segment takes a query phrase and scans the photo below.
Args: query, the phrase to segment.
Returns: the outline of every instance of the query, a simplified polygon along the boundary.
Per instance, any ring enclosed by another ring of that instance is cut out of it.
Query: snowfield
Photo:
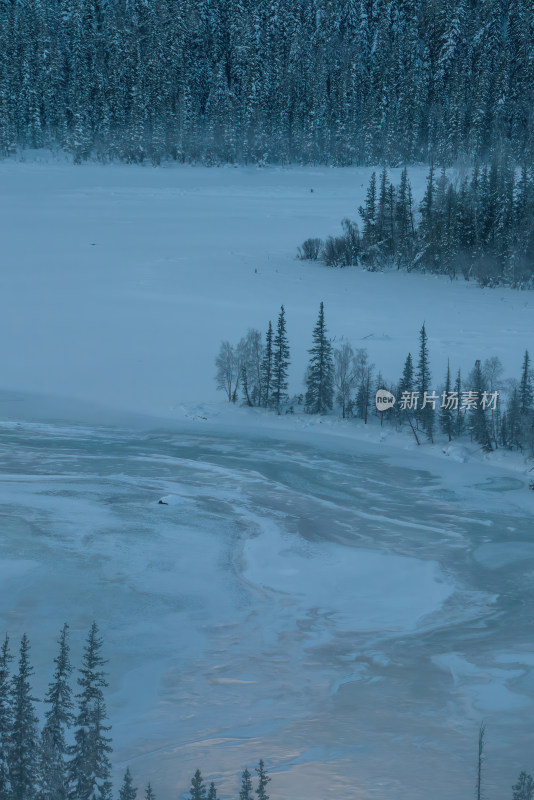
[[[300,392],[319,302],[324,301],[330,335],[368,348],[371,359],[389,379],[397,379],[408,351],[416,352],[418,327],[426,319],[435,387],[441,383],[448,355],[453,369],[469,370],[475,359],[499,355],[509,376],[518,376],[523,350],[531,345],[534,295],[412,274],[335,270],[295,260],[296,247],[308,236],[327,236],[362,202],[370,169],[144,168],[86,165],[77,168],[52,160],[28,163],[0,162],[0,211],[3,255],[0,276],[0,340],[3,345],[0,440],[0,631],[31,636],[36,695],[44,694],[60,626],[70,622],[75,663],[93,617],[102,628],[110,672],[108,707],[113,727],[116,784],[128,763],[139,787],[150,779],[160,800],[181,796],[197,766],[220,786],[222,799],[236,796],[239,771],[263,758],[273,773],[271,799],[321,800],[328,795],[366,800],[445,800],[472,795],[478,724],[487,721],[487,797],[507,797],[520,769],[532,770],[534,671],[531,639],[534,493],[529,492],[526,460],[501,453],[486,461],[468,444],[419,449],[407,434],[332,418],[277,416],[254,409],[229,408],[214,388],[214,359],[221,339],[238,340],[249,327],[265,328],[284,302],[292,351],[291,392]],[[413,188],[420,197],[426,169],[411,170]]]
[[[2,387],[95,403],[105,407],[174,417],[179,404],[222,400],[213,380],[215,357],[222,339],[237,341],[252,326],[264,331],[285,303],[292,361],[290,392],[300,392],[320,302],[324,300],[327,325],[334,340],[345,337],[356,347],[368,347],[371,359],[389,380],[399,379],[407,352],[416,353],[419,329],[426,319],[434,384],[442,384],[449,356],[452,369],[471,370],[475,359],[499,355],[510,377],[519,377],[522,355],[532,340],[533,292],[481,289],[472,284],[439,277],[400,273],[370,273],[355,269],[334,270],[296,259],[297,248],[305,238],[339,232],[342,217],[356,217],[368,183],[371,169],[147,168],[116,166],[0,162],[0,210],[2,221],[2,263],[0,291],[0,340],[6,349],[2,359]],[[409,172],[417,198],[422,196],[427,168],[414,168]]]

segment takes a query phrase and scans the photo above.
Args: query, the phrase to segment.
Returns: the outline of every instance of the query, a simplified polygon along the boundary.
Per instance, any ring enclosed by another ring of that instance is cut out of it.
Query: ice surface
[[[487,493],[483,488],[490,468],[477,467],[476,488],[466,489],[457,464],[439,477],[427,469],[425,458],[398,453],[378,454],[374,445],[281,430],[236,436],[209,430],[200,422],[176,432],[31,424],[3,425],[1,442],[0,512],[2,516],[0,606],[1,625],[16,639],[26,630],[32,640],[36,693],[42,694],[51,669],[55,637],[64,620],[71,623],[74,661],[78,661],[86,630],[94,617],[101,625],[110,662],[109,712],[112,718],[117,778],[128,763],[138,784],[150,778],[162,798],[180,795],[198,765],[220,784],[223,797],[235,794],[239,770],[263,757],[277,770],[272,783],[272,800],[285,797],[301,785],[317,800],[334,790],[368,798],[382,797],[385,787],[401,800],[445,799],[470,793],[477,726],[483,715],[488,724],[488,767],[492,784],[506,791],[518,763],[528,764],[530,749],[528,708],[534,695],[533,661],[521,656],[532,611],[530,566],[521,558],[508,563],[508,569],[495,569],[494,560],[509,539],[529,553],[530,520],[510,503],[519,492]]]

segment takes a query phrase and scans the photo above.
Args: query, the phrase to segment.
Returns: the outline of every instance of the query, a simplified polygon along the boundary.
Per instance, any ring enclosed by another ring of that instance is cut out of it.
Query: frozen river
[[[89,623],[96,618],[104,635],[110,673],[108,700],[118,775],[128,763],[139,786],[150,778],[160,800],[169,800],[185,790],[197,766],[221,786],[222,797],[235,797],[239,771],[263,758],[273,770],[272,797],[320,800],[326,796],[412,800],[469,798],[474,787],[477,728],[483,718],[487,724],[487,798],[507,798],[520,768],[534,769],[532,722],[534,687],[534,547],[532,519],[514,504],[526,491],[524,480],[494,474],[457,483],[385,456],[371,445],[314,443],[301,436],[256,439],[192,427],[188,433],[5,423],[0,433],[1,460],[0,619],[14,641],[26,630],[32,642],[36,693],[41,696],[49,676],[56,635],[65,620],[72,626],[73,660],[77,663]]]

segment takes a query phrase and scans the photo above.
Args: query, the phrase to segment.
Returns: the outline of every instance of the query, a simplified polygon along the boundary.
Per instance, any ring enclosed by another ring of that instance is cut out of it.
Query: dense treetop
[[[63,147],[80,160],[91,156],[158,163],[167,158],[208,163],[233,162],[377,163],[452,162],[458,159],[486,159],[496,150],[505,149],[515,161],[525,162],[534,154],[534,14],[529,0],[0,0],[0,152],[5,154],[17,147]]]

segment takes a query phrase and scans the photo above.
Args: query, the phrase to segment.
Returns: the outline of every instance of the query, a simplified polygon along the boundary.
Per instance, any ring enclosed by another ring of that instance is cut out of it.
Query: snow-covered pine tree
[[[206,800],[206,787],[200,771],[201,770],[197,769],[191,781],[190,794],[191,800]]]
[[[324,305],[321,301],[319,315],[313,334],[313,347],[308,351],[311,357],[308,366],[306,383],[307,387],[305,402],[307,414],[325,414],[332,409],[333,405],[335,370],[331,344],[327,336],[324,313]]]
[[[408,353],[405,362],[401,379],[400,379],[398,388],[399,400],[404,392],[412,393],[414,390],[414,371],[411,353]]]
[[[260,759],[258,768],[257,766],[256,771],[258,778],[258,785],[255,791],[257,796],[258,800],[269,800],[269,796],[266,791],[267,786],[271,779],[266,770],[264,765],[264,761]]]
[[[472,436],[482,446],[484,450],[489,452],[493,449],[489,432],[487,417],[487,413],[483,406],[482,399],[483,395],[487,390],[486,383],[482,372],[480,360],[476,360],[474,368],[470,376],[470,388],[476,395],[476,406],[470,411],[469,418],[469,425]]]
[[[145,793],[145,800],[156,800],[155,795],[151,786],[150,782],[149,782],[146,788]]]
[[[71,751],[72,757],[69,763],[69,784],[71,796],[77,800],[111,800],[111,766],[109,754],[112,750],[110,737],[106,736],[111,727],[105,724],[107,715],[103,691],[108,685],[103,667],[107,663],[102,654],[103,643],[97,625],[93,622],[87,640],[83,655],[78,681],[81,691],[77,696],[78,704],[78,711],[75,721],[75,742]]]
[[[365,206],[359,208],[359,213],[363,220],[363,244],[366,249],[372,248],[375,244],[377,240],[377,182],[376,173],[373,171],[367,191],[366,196]]]
[[[465,428],[465,412],[461,409],[462,387],[462,383],[461,370],[459,369],[457,373],[454,386],[454,390],[458,399],[458,405],[453,425],[454,435],[457,437],[461,435]]]
[[[420,209],[421,213],[421,222],[419,228],[419,236],[423,250],[422,258],[425,263],[429,264],[433,267],[435,264],[436,253],[435,214],[434,203],[436,190],[434,176],[434,167],[431,165],[427,179],[427,185]]]
[[[499,429],[501,422],[501,416],[502,408],[500,395],[498,392],[500,385],[500,379],[504,371],[503,366],[499,358],[494,356],[485,360],[482,368],[483,376],[490,394],[497,392],[495,407],[492,404],[490,415],[488,420],[490,436],[496,448],[498,447],[499,437]]]
[[[528,415],[532,410],[534,395],[532,383],[530,360],[528,349],[524,355],[521,378],[519,387],[520,409],[522,415]]]
[[[531,775],[522,770],[519,776],[516,784],[514,784],[512,788],[513,794],[512,800],[533,800],[534,796],[534,781]]]
[[[239,800],[252,800],[252,796],[253,788],[252,783],[251,774],[247,768],[242,772],[241,781],[241,786],[239,796]]]
[[[277,330],[273,344],[273,375],[271,396],[272,404],[277,410],[280,415],[281,407],[287,398],[289,357],[290,353],[286,330],[285,311],[283,304],[278,319]]]
[[[385,242],[388,238],[389,227],[388,222],[388,192],[389,184],[387,168],[384,166],[380,176],[380,183],[378,193],[378,197],[375,232],[376,236],[376,242],[380,244],[382,252],[385,246]]]
[[[120,789],[119,796],[119,800],[136,800],[137,794],[137,788],[133,786],[133,781],[129,767],[127,767],[124,776],[122,785]]]
[[[410,410],[401,408],[401,402],[404,395],[411,395],[414,391],[414,371],[412,355],[409,352],[404,363],[403,372],[396,389],[397,402],[394,407],[394,412],[395,416],[401,423],[407,418],[408,414],[412,415],[414,413]]]
[[[217,792],[216,787],[214,782],[210,782],[210,783],[207,796],[207,800],[217,800]]]
[[[401,178],[397,194],[397,201],[395,207],[395,224],[397,236],[397,242],[396,251],[398,259],[398,267],[407,267],[411,261],[413,257],[415,241],[415,231],[413,215],[413,200],[411,187],[406,166],[401,173]]]
[[[420,332],[420,341],[419,356],[416,375],[416,389],[419,393],[419,403],[416,418],[429,439],[433,442],[434,410],[431,404],[427,402],[425,406],[425,394],[430,393],[430,384],[431,376],[429,363],[428,344],[428,338],[424,322]]]
[[[21,641],[17,673],[13,675],[11,687],[12,705],[12,726],[8,753],[9,775],[11,786],[11,800],[34,800],[37,796],[37,776],[39,743],[38,728],[38,720],[35,710],[36,699],[32,696],[30,681],[33,671],[29,659],[30,644],[25,633]]]
[[[70,660],[70,650],[68,642],[68,626],[66,622],[60,634],[58,655],[54,660],[56,668],[45,698],[48,709],[45,716],[45,723],[41,735],[39,781],[39,800],[67,800],[69,795],[68,786],[68,775],[66,759],[68,752],[67,733],[73,722],[73,707],[72,694],[69,682],[72,671]]]
[[[7,634],[2,644],[0,655],[0,800],[10,800],[11,796],[11,786],[9,776],[9,747],[11,740],[12,718],[12,703],[9,667],[12,657],[9,651],[9,640]]]
[[[442,432],[448,436],[448,441],[452,441],[452,437],[454,422],[454,411],[449,402],[449,396],[451,392],[451,384],[450,361],[448,360],[444,391],[443,402],[441,403],[439,419]]]

